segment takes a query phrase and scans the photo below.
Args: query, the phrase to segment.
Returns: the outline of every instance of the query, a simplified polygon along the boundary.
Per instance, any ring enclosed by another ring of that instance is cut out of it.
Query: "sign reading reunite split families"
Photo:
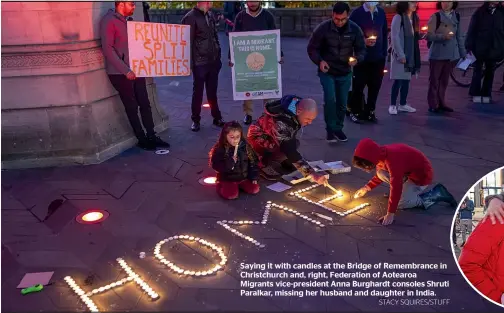
[[[262,99],[281,98],[282,94],[281,75],[281,67],[279,63],[281,54],[280,41],[280,30],[270,30],[268,31],[238,32],[229,34],[229,38],[231,50],[231,62],[235,64],[232,69],[233,95],[233,100]]]
[[[190,65],[190,59],[191,55],[190,46],[190,26],[183,25],[138,22],[128,21],[127,26],[130,67],[137,77],[178,76],[188,76],[191,74]]]

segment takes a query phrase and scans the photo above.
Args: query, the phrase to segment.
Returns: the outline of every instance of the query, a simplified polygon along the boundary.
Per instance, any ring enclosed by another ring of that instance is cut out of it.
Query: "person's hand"
[[[369,190],[365,187],[363,187],[361,188],[355,192],[354,196],[355,200],[356,198],[360,198],[366,195]]]
[[[376,43],[376,39],[372,38],[366,38],[365,41],[366,46],[371,46],[371,47],[375,45]]]
[[[349,65],[351,66],[355,66],[357,63],[357,59],[352,57],[352,58],[349,59]]]
[[[277,63],[282,64],[284,63],[284,57],[281,57],[279,62]]]
[[[316,183],[320,185],[326,185],[328,180],[326,176],[321,174],[316,173],[312,173],[314,174],[311,174],[311,179]]]
[[[127,73],[126,76],[128,80],[135,80],[136,78],[136,76],[134,72],[132,71],[131,71]]]
[[[449,33],[445,35],[444,34],[444,39],[446,40],[450,40],[452,39],[454,35],[453,32],[451,32]]]
[[[234,62],[233,64],[230,60],[228,63],[229,67],[233,67],[234,66]]]
[[[379,219],[379,221],[382,225],[386,226],[392,224],[394,220],[394,213],[387,213],[387,214]]]
[[[320,63],[319,67],[320,69],[323,73],[327,73],[328,72],[330,67],[329,66],[327,62],[322,60]]]
[[[485,216],[482,221],[484,222],[489,217],[492,223],[492,224],[496,224],[496,219],[500,222],[498,223],[504,224],[504,202],[497,198],[495,198],[490,201]]]
[[[253,184],[258,184],[258,181],[257,180],[253,180],[252,183]]]
[[[402,64],[405,64],[406,62],[406,58],[402,58],[400,60],[399,58],[399,62]]]

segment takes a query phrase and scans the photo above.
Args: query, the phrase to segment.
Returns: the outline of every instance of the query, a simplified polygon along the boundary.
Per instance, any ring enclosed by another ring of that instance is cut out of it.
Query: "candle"
[[[350,57],[349,60],[349,62],[353,62],[357,60],[354,58],[354,57]]]
[[[238,150],[239,144],[239,143],[235,146],[234,152],[234,156],[236,159]]]
[[[367,39],[376,40],[377,38],[377,37],[373,35],[372,35]]]
[[[429,27],[425,26],[421,28],[422,31],[426,31],[429,29],[427,28]]]
[[[453,35],[454,34],[451,30],[449,33],[449,35]]]

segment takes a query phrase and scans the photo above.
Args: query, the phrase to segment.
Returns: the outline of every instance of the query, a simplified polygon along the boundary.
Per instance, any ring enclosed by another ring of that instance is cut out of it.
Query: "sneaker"
[[[491,103],[491,98],[489,97],[482,97],[482,103],[487,103],[485,104]]]
[[[137,144],[138,147],[144,150],[150,151],[154,151],[156,148],[155,144],[152,142],[146,139],[140,139]]]
[[[353,123],[360,124],[360,122],[359,118],[356,114],[350,113],[349,118],[350,116],[350,118]]]
[[[278,180],[281,176],[280,174],[271,167],[270,166],[266,166],[260,170],[260,176],[267,180]]]
[[[328,143],[332,143],[337,142],[337,140],[333,132],[331,131],[327,131],[326,140]]]
[[[439,110],[441,111],[448,112],[453,112],[455,111],[451,108],[447,106],[441,106]]]
[[[148,137],[148,141],[150,141],[155,147],[160,148],[169,148],[170,146],[170,144],[164,141],[159,137],[155,135],[154,136],[150,136]]]
[[[252,122],[252,116],[250,115],[245,115],[245,116],[243,121],[245,125],[250,125]]]
[[[338,141],[344,142],[348,141],[348,139],[346,135],[344,134],[342,130],[341,130],[334,132],[334,135]]]
[[[482,103],[482,97],[478,96],[474,96],[473,99],[473,103]]]
[[[389,107],[388,111],[390,115],[397,115],[398,113],[397,106],[389,106]]]
[[[399,105],[398,107],[398,111],[400,112],[415,113],[416,111],[416,109],[407,104],[403,105]]]
[[[198,122],[193,122],[192,127],[191,125],[191,129],[193,132],[197,132],[200,131],[200,123]]]
[[[368,115],[366,119],[368,121],[372,123],[377,123],[378,121],[378,120],[375,114],[373,113],[372,113]]]
[[[214,119],[213,122],[214,125],[218,127],[223,127],[225,123],[222,119]]]

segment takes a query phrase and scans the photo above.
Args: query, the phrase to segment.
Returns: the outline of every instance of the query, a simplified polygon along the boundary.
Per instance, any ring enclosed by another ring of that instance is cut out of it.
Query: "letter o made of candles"
[[[154,251],[154,255],[161,263],[165,265],[169,268],[176,273],[187,276],[194,276],[198,277],[211,275],[222,269],[227,262],[227,257],[226,257],[222,248],[204,239],[192,236],[186,235],[180,235],[176,236],[173,236],[163,240],[156,244]],[[176,239],[183,240],[187,240],[191,242],[196,242],[212,250],[217,253],[221,261],[213,267],[209,269],[201,271],[196,271],[185,269],[179,266],[173,262],[165,258],[160,252],[161,248],[164,244]]]

